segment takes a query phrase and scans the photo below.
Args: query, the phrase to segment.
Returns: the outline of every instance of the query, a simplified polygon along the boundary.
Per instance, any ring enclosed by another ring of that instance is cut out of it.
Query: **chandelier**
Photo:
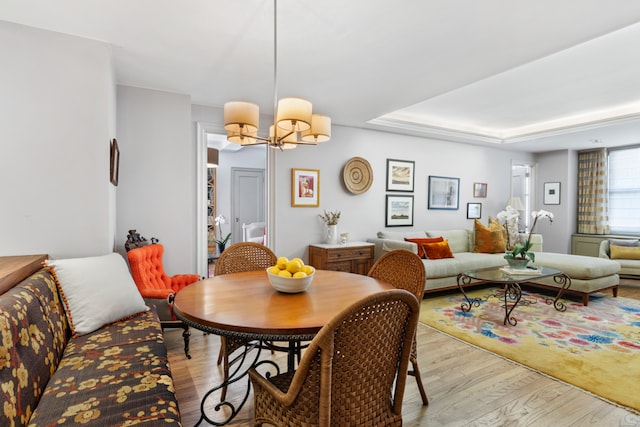
[[[224,104],[224,125],[227,132],[227,141],[245,146],[250,145],[265,144],[281,150],[295,148],[298,144],[312,145],[329,140],[331,135],[331,117],[312,113],[312,103],[304,99],[291,97],[277,100],[277,85],[278,81],[277,68],[277,0],[274,1],[274,123],[270,127],[268,136],[258,136],[259,120],[259,108],[257,104],[245,101],[232,101]]]

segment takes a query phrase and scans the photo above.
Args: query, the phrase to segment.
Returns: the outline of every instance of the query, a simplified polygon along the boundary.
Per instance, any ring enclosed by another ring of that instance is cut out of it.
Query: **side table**
[[[366,275],[373,264],[374,249],[375,244],[366,242],[354,242],[343,244],[315,244],[309,245],[309,264],[317,269],[339,271]]]

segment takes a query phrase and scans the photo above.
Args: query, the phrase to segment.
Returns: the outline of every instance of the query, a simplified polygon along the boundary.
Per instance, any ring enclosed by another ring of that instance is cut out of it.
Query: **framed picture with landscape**
[[[410,161],[391,159],[387,159],[387,180],[386,191],[414,192],[414,177],[415,161]]]
[[[459,209],[459,178],[436,176],[429,176],[428,195],[428,209],[457,210]]]
[[[292,188],[291,205],[294,207],[315,207],[319,206],[319,196],[320,188],[319,177],[320,171],[313,169],[302,169],[292,168]]]
[[[404,226],[413,226],[413,202],[414,200],[412,195],[386,195],[386,216],[385,227]]]

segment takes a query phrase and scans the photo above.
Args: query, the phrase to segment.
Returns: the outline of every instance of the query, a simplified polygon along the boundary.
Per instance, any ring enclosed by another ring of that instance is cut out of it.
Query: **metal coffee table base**
[[[488,297],[504,297],[504,302],[503,306],[505,310],[504,325],[508,323],[513,326],[517,325],[517,321],[511,314],[517,305],[526,300],[528,305],[533,302],[522,298],[522,293],[521,284],[530,284],[535,286],[535,283],[531,283],[532,276],[520,277],[499,273],[499,269],[489,269],[470,272],[460,273],[457,277],[457,284],[465,299],[461,304],[461,310],[465,312],[470,312],[473,306],[478,307],[482,300],[479,298],[470,298],[466,293],[464,287],[473,282],[474,286],[489,283],[493,283],[503,285],[502,292],[493,294]],[[553,303],[554,308],[558,311],[565,311],[567,306],[559,299],[571,285],[571,278],[567,275],[557,270],[547,269],[548,273],[542,277],[552,276],[559,289],[558,293],[553,300],[549,297],[544,301],[548,304]],[[488,274],[495,277],[487,278],[482,278]],[[497,271],[498,276],[494,275]]]

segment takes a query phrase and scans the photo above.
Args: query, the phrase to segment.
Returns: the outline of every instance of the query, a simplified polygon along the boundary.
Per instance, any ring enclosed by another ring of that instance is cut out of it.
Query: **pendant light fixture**
[[[281,150],[295,148],[298,144],[311,145],[330,140],[331,134],[331,117],[312,113],[312,103],[304,99],[291,97],[277,100],[277,85],[278,81],[277,68],[277,0],[274,1],[274,123],[270,128],[268,137],[258,136],[259,124],[259,108],[257,104],[245,101],[232,101],[224,104],[224,122],[228,141],[245,146],[250,145],[265,144]]]

